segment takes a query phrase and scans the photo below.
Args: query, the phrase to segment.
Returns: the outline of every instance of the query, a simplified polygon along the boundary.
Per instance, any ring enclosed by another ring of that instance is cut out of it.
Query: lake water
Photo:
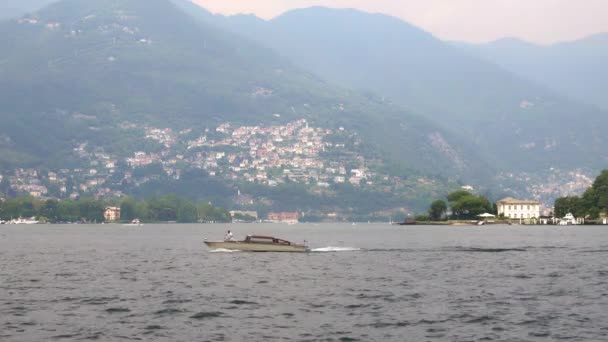
[[[278,224],[244,224],[240,225],[146,225],[140,228],[115,225],[72,225],[0,226],[0,341],[74,341],[89,340],[112,341],[129,340],[162,341],[514,341],[608,341],[608,227],[534,227],[512,226],[460,227],[402,227],[385,224],[300,224],[291,226]],[[221,239],[227,229],[232,229],[237,238],[252,233],[275,235],[295,242],[308,241],[314,252],[303,254],[212,252],[202,243],[203,239]]]

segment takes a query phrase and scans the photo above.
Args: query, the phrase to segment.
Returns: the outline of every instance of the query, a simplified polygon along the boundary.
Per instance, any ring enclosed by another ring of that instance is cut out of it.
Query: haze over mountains
[[[501,66],[510,71],[579,101],[595,105],[601,108],[605,111],[608,110],[608,98],[605,94],[605,90],[608,89],[608,69],[605,64],[608,59],[608,33],[600,33],[583,39],[546,46],[538,45],[513,38],[499,40],[491,43],[479,45],[465,44],[460,45],[469,53]]]
[[[346,129],[355,143],[349,151],[376,172],[404,179],[427,178],[401,192],[428,196],[461,181],[502,192],[513,186],[493,177],[498,174],[523,173],[544,177],[549,168],[598,170],[608,163],[607,113],[601,107],[600,87],[606,79],[592,78],[577,61],[567,61],[580,68],[571,73],[536,73],[546,57],[530,57],[533,49],[509,48],[510,54],[493,47],[454,46],[393,17],[348,10],[313,8],[293,11],[268,22],[251,16],[222,17],[213,15],[185,0],[62,0],[33,14],[0,23],[0,72],[0,115],[4,123],[0,129],[0,165],[5,172],[18,167],[78,167],[82,162],[73,151],[85,141],[89,148],[123,159],[149,147],[146,139],[123,127],[131,125],[205,131],[229,121],[237,125],[282,125],[305,118],[312,126],[330,130]],[[580,51],[582,65],[601,53],[601,40],[590,51],[577,44],[566,49]],[[607,68],[598,58],[593,65],[600,76]],[[28,11],[51,1],[31,2]],[[599,90],[585,97],[584,87]],[[587,85],[591,79],[597,79],[597,88]]]
[[[19,17],[33,11],[34,11],[59,0],[3,0],[0,4],[0,20],[10,19]]]
[[[388,99],[436,122],[471,137],[490,160],[502,170],[533,169],[565,166],[570,163],[596,165],[606,162],[605,141],[600,131],[608,122],[608,115],[593,106],[574,101],[539,83],[528,80],[525,74],[517,75],[489,62],[485,62],[435,38],[431,35],[398,19],[383,15],[362,13],[358,11],[321,8],[311,8],[292,11],[270,21],[265,21],[249,16],[213,17],[218,24],[261,43],[288,57],[302,67],[341,85],[384,95]],[[578,84],[586,76],[579,75]]]

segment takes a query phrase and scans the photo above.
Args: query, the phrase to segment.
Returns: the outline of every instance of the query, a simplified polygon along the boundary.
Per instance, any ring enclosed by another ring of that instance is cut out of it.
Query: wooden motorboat
[[[304,244],[298,244],[285,240],[270,236],[252,235],[248,235],[243,241],[204,241],[205,244],[211,249],[215,250],[220,249],[244,251],[259,252],[305,252],[309,251],[308,247]]]

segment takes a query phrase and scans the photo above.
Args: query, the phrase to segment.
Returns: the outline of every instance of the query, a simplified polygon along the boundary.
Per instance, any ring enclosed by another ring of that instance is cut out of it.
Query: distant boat
[[[138,218],[131,220],[131,223],[127,224],[124,224],[124,226],[143,226],[143,225]]]
[[[578,225],[578,223],[576,219],[573,215],[572,213],[567,213],[566,216],[559,221],[559,225]]]
[[[34,219],[36,218],[25,219],[20,217],[20,218],[12,220],[7,223],[12,224],[37,224],[40,222],[37,220]]]

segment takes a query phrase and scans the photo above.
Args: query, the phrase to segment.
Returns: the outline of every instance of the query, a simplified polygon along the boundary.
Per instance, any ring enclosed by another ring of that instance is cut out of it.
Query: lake
[[[115,225],[68,225],[0,226],[0,341],[73,341],[92,340],[109,341],[132,340],[159,341],[533,341],[608,341],[608,226],[566,226],[404,227],[385,224],[302,224],[164,225],[134,227]],[[299,254],[210,252],[202,241],[220,239],[229,228],[238,239],[249,233],[272,235],[296,242],[308,241],[314,252]]]

